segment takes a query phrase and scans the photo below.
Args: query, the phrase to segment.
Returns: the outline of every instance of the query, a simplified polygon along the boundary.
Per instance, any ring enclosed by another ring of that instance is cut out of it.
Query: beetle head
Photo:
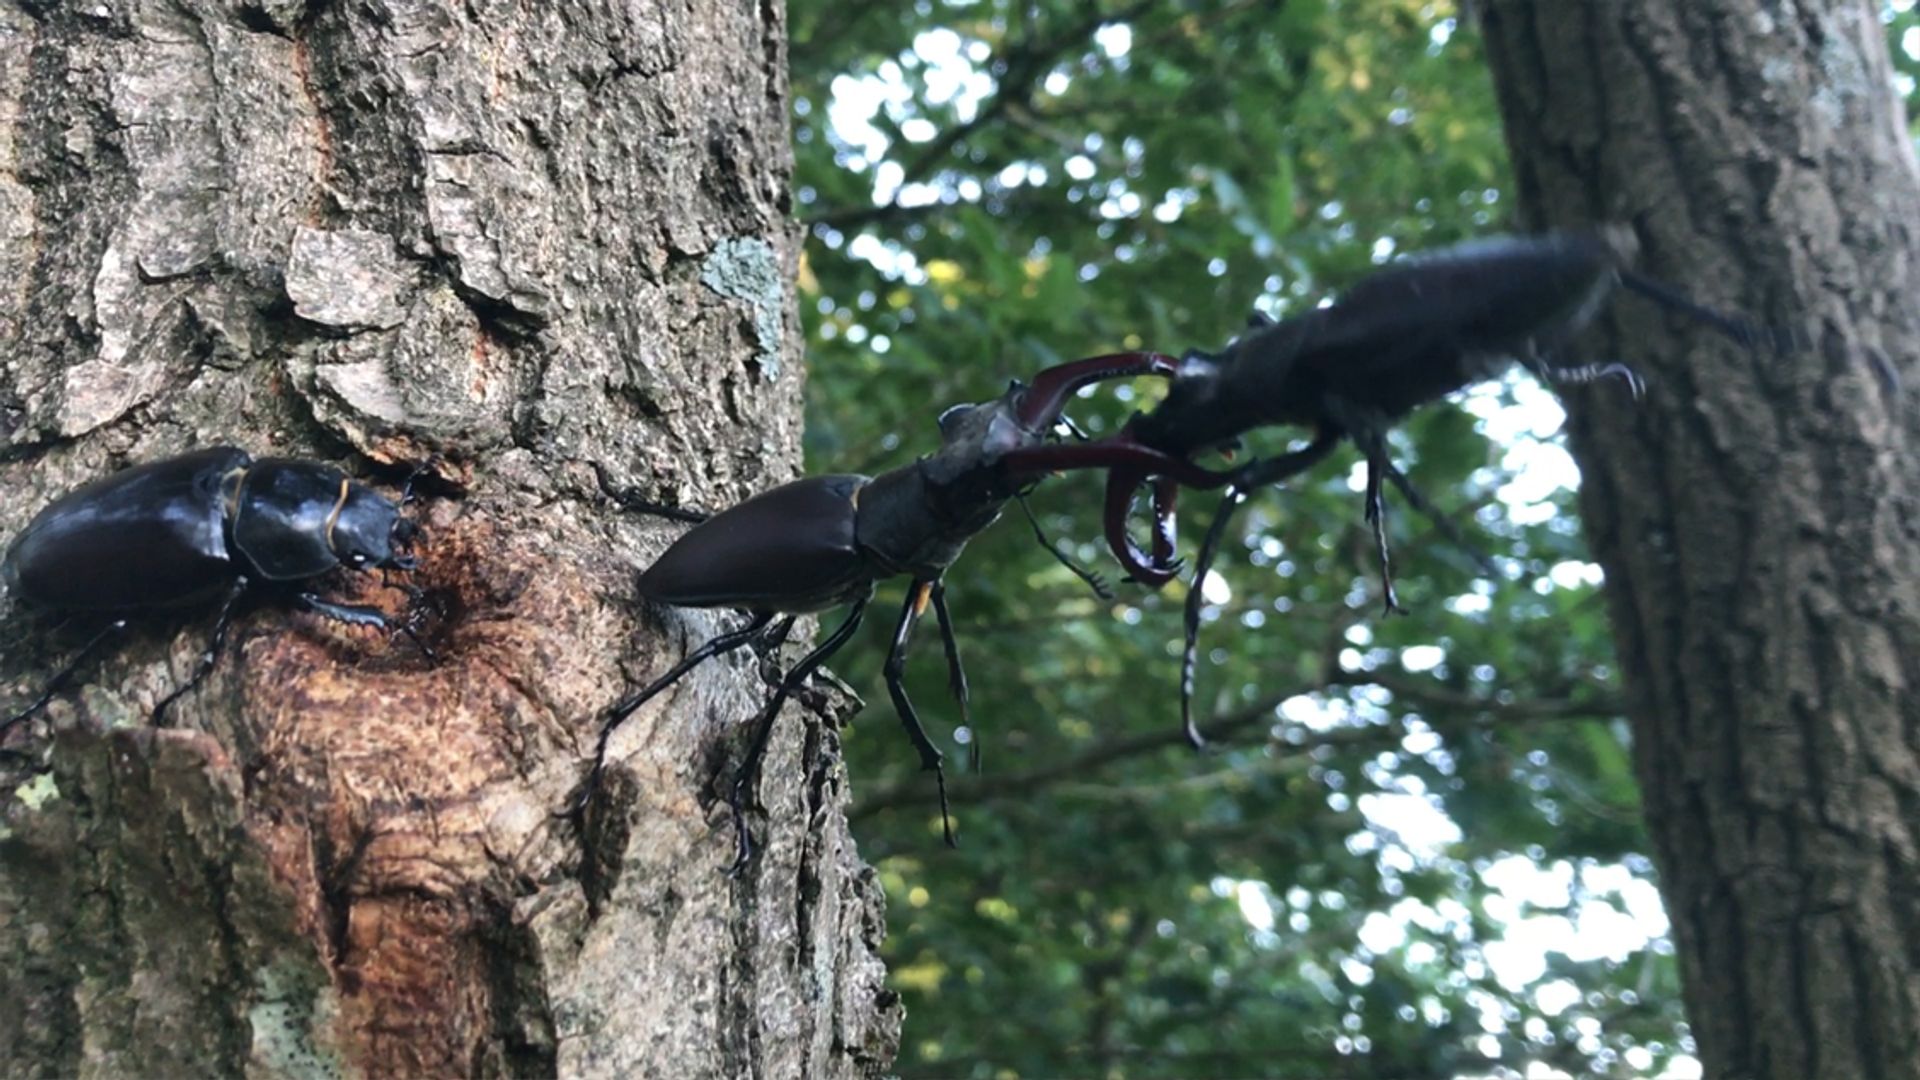
[[[364,570],[385,567],[412,569],[417,561],[410,555],[397,553],[408,546],[417,532],[417,527],[401,515],[397,505],[358,483],[352,483],[328,534],[329,545],[341,563],[353,569]]]

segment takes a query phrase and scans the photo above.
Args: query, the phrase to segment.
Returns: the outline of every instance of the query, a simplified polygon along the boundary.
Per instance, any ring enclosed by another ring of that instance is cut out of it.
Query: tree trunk
[[[790,283],[797,250],[789,225],[784,13],[780,5],[244,0],[0,1],[0,485],[0,536],[11,537],[53,494],[124,465],[224,441],[254,452],[389,464],[388,483],[437,454],[417,515],[434,665],[404,640],[337,628],[265,598],[241,618],[216,673],[156,730],[145,717],[204,647],[212,612],[141,612],[127,646],[87,664],[42,720],[15,734],[0,845],[0,1055],[6,1075],[409,1075],[854,1076],[883,1070],[898,1039],[899,1006],[880,984],[881,894],[846,833],[831,695],[783,717],[758,790],[759,858],[737,879],[723,791],[764,688],[756,665],[716,663],[625,725],[590,829],[557,814],[580,787],[599,711],[725,621],[638,605],[632,579],[675,529],[616,510],[595,473],[668,502],[720,506],[795,473],[801,377]],[[87,628],[13,608],[0,662],[2,712],[26,701]],[[325,586],[344,600],[404,606],[374,575],[343,574]]]
[[[1883,29],[1869,0],[1582,0],[1551,4],[1506,0],[1482,6],[1524,210],[1540,225],[1629,219],[1639,227],[1646,269],[1710,304],[1760,315],[1803,339],[1797,352],[1743,351],[1678,318],[1626,300],[1615,305],[1604,345],[1650,374],[1650,397],[1637,407],[1597,392],[1571,410],[1585,524],[1605,578],[1635,734],[1637,765],[1699,1052],[1711,1077],[1912,1077],[1920,1066],[1920,556],[1920,465],[1907,448],[1920,427],[1916,380],[1916,168],[1906,124],[1892,90]]]

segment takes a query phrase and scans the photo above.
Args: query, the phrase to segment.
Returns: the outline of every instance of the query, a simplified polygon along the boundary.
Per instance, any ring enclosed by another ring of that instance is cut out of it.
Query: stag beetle
[[[884,673],[890,697],[925,770],[936,775],[946,842],[953,843],[941,751],[925,732],[903,687],[909,635],[930,604],[938,618],[953,692],[965,716],[968,692],[941,578],[971,538],[989,526],[1033,478],[1056,469],[1051,463],[1024,470],[1002,464],[1015,451],[1047,443],[1071,393],[1097,380],[1144,375],[1171,376],[1175,360],[1156,353],[1122,353],[1078,361],[1043,370],[1029,387],[1015,382],[1001,398],[982,404],[953,406],[938,417],[943,446],[934,454],[874,477],[850,474],[814,476],[783,484],[703,521],[676,540],[639,578],[638,592],[651,602],[684,607],[741,607],[751,616],[743,626],[708,640],[655,681],[612,707],[601,725],[591,772],[571,810],[583,812],[596,789],[612,734],[626,717],[702,662],[757,640],[783,641],[797,616],[851,604],[847,618],[788,672],[756,719],[752,740],[728,795],[737,838],[736,872],[750,860],[752,844],[742,809],[783,702],[850,638],[860,624],[878,580],[907,574],[912,580],[893,635]]]
[[[357,570],[414,568],[415,558],[402,552],[417,533],[398,505],[328,465],[307,460],[253,457],[236,447],[214,447],[128,468],[78,488],[44,507],[15,539],[0,562],[0,576],[10,595],[33,608],[51,611],[121,614],[183,606],[223,596],[210,641],[191,677],[154,707],[153,720],[158,725],[172,703],[203,680],[213,668],[239,599],[251,586],[293,587],[343,566]],[[385,628],[388,622],[377,608],[331,602],[309,591],[294,591],[291,600],[304,609],[347,624]],[[93,638],[49,683],[41,697],[0,724],[0,736],[46,706],[62,683],[104,639],[127,626],[122,616]],[[400,628],[419,644],[409,625]]]
[[[1696,304],[1673,289],[1628,268],[1638,246],[1631,229],[1615,226],[1598,230],[1476,240],[1409,258],[1360,280],[1330,305],[1278,322],[1256,316],[1248,332],[1216,354],[1193,350],[1184,355],[1164,401],[1107,439],[1082,445],[1038,447],[1009,454],[1010,467],[1109,467],[1106,528],[1113,552],[1134,579],[1156,586],[1174,577],[1172,518],[1177,486],[1228,489],[1195,563],[1195,585],[1187,599],[1181,711],[1189,740],[1200,745],[1189,709],[1203,580],[1231,514],[1248,491],[1296,475],[1324,458],[1345,438],[1360,448],[1367,466],[1365,513],[1381,561],[1385,604],[1389,612],[1402,610],[1392,587],[1381,486],[1387,480],[1456,542],[1461,539],[1387,456],[1386,436],[1395,420],[1519,362],[1548,384],[1578,384],[1619,376],[1637,399],[1645,390],[1637,373],[1621,362],[1561,367],[1549,359],[1592,321],[1617,285],[1692,317],[1744,346],[1785,349],[1790,343],[1747,322]],[[1206,470],[1190,460],[1201,451],[1230,445],[1251,429],[1278,424],[1309,426],[1315,435],[1303,449],[1227,471]],[[1126,517],[1135,490],[1150,478],[1154,481],[1155,544],[1151,556],[1137,548],[1127,536]]]

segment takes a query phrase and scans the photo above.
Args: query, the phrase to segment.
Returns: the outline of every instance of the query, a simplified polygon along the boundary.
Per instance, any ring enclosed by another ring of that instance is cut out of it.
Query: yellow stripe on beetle
[[[343,510],[348,498],[350,486],[350,481],[343,476],[340,485],[339,495],[334,506],[326,519],[325,528],[325,537],[327,545],[330,550],[334,547],[333,535],[335,526]]]

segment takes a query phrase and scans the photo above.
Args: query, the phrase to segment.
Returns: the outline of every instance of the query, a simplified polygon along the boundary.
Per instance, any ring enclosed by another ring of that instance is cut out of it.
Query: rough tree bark
[[[1616,304],[1608,347],[1652,376],[1649,399],[1634,408],[1601,394],[1571,412],[1586,529],[1602,566],[1634,725],[1637,763],[1696,1041],[1711,1077],[1911,1077],[1920,1067],[1920,526],[1920,465],[1909,448],[1920,425],[1915,217],[1920,187],[1875,5],[1867,0],[1507,0],[1480,5],[1524,207],[1537,225],[1631,219],[1639,226],[1647,269],[1715,305],[1760,314],[1812,341],[1792,356],[1742,351],[1643,305]]]
[[[898,1040],[899,1007],[880,985],[881,895],[847,838],[830,695],[787,710],[759,787],[761,857],[740,879],[722,875],[734,849],[720,790],[763,690],[753,663],[718,664],[627,724],[588,837],[557,815],[581,780],[597,711],[717,625],[707,614],[661,615],[636,603],[631,580],[672,528],[616,511],[594,471],[665,500],[719,506],[795,472],[801,375],[792,307],[784,27],[782,5],[392,0],[0,0],[0,537],[10,537],[47,498],[87,478],[203,443],[339,460],[394,481],[413,463],[440,455],[418,513],[437,667],[409,647],[261,605],[245,615],[215,676],[158,731],[144,717],[201,650],[210,612],[158,614],[9,745],[0,848],[0,1065],[6,1075],[452,1075],[853,1076],[884,1069]],[[0,709],[22,704],[82,630],[12,609],[0,656]],[[404,598],[367,576],[333,585],[346,598],[398,607]]]

